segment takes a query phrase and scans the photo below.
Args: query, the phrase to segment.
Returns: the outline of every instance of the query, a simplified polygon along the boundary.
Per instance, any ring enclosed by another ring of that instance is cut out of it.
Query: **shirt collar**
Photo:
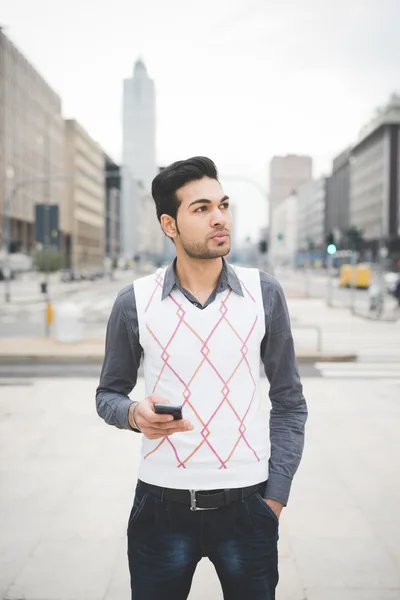
[[[219,293],[230,287],[232,291],[241,296],[244,296],[243,290],[238,277],[233,267],[223,258],[223,266],[217,288],[217,293]],[[165,273],[162,294],[162,301],[172,292],[175,287],[182,290],[182,287],[178,278],[175,267],[177,258],[168,266]]]

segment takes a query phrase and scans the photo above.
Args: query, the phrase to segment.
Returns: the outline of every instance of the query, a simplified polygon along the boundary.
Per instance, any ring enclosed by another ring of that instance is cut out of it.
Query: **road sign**
[[[59,206],[54,204],[49,205],[43,204],[35,204],[35,241],[43,245],[43,247],[48,246],[53,249],[59,249]]]

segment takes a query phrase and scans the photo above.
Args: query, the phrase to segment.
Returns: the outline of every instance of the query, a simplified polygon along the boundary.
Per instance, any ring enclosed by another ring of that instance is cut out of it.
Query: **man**
[[[105,358],[96,398],[98,414],[108,423],[117,427],[139,431],[143,434],[142,455],[137,488],[128,526],[128,554],[133,600],[182,600],[187,598],[197,563],[204,556],[214,563],[226,600],[273,600],[278,579],[277,550],[279,516],[288,499],[292,480],[302,456],[307,409],[297,368],[287,308],[281,287],[272,277],[256,269],[234,268],[222,258],[229,253],[232,221],[228,198],[222,189],[214,163],[204,156],[173,163],[153,180],[152,193],[163,232],[175,243],[176,259],[167,269],[137,280],[120,292],[112,311],[108,326]],[[270,383],[271,410],[269,444],[266,415],[263,411],[259,392],[260,357]],[[127,397],[136,384],[139,363],[143,356],[146,398],[137,403]],[[183,420],[154,413],[154,403],[183,405]]]

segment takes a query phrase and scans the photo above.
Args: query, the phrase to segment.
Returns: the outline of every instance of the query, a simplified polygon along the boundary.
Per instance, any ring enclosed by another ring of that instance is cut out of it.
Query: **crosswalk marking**
[[[7,324],[11,324],[16,322],[16,317],[14,316],[8,315],[4,315],[0,317],[0,321],[3,323]]]

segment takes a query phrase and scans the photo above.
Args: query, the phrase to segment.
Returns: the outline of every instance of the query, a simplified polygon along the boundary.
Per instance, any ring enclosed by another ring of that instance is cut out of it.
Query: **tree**
[[[60,270],[64,265],[64,260],[63,256],[60,251],[54,250],[41,250],[36,253],[34,259],[35,265],[38,271],[43,272],[54,272]]]
[[[348,239],[349,249],[360,252],[363,248],[364,244],[363,231],[355,226],[351,226],[347,231]]]

